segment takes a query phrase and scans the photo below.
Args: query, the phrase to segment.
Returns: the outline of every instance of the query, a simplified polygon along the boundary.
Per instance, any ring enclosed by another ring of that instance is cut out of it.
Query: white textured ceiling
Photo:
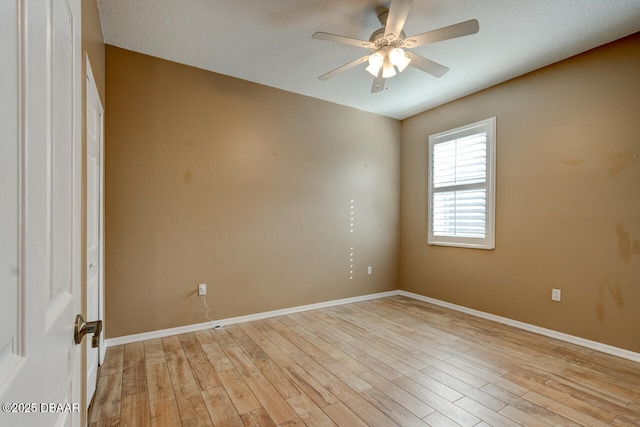
[[[363,0],[98,0],[105,42],[111,45],[328,101],[395,118],[402,119],[628,35],[640,31],[640,0],[415,0],[404,28],[407,37],[470,19],[478,19],[480,26],[480,33],[416,48],[412,51],[449,67],[450,71],[439,79],[411,67],[387,81],[387,90],[376,94],[370,94],[372,78],[361,65],[328,81],[319,81],[317,77],[369,52],[365,49],[312,39],[313,32],[323,31],[365,40],[379,27],[375,9],[379,5],[388,6],[389,1]]]

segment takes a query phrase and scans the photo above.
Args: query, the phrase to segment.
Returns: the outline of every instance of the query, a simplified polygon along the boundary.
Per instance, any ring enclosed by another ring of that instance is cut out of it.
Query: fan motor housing
[[[385,27],[383,27],[373,32],[369,39],[370,42],[375,44],[375,51],[385,46],[401,47],[402,43],[406,37],[406,36],[403,30],[398,37],[392,38],[385,38]]]

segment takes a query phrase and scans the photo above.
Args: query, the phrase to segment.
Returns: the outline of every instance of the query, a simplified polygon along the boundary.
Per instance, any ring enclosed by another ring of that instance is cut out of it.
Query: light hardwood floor
[[[109,348],[100,374],[89,426],[343,426],[590,426],[640,426],[640,364],[408,298],[398,296],[323,309]]]

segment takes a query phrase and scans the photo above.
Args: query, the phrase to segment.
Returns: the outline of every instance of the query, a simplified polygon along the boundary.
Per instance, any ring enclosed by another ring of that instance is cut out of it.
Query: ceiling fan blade
[[[352,68],[358,65],[367,61],[370,55],[366,55],[359,58],[335,69],[318,77],[319,80],[327,80]]]
[[[412,5],[413,0],[392,0],[386,21],[385,30],[385,37],[393,34],[396,38],[399,37]]]
[[[410,65],[436,77],[441,77],[449,71],[449,68],[440,64],[423,57],[407,51],[407,54],[411,59]]]
[[[371,93],[377,93],[383,91],[385,87],[385,79],[381,77],[381,73],[380,71],[380,75],[374,78],[371,90]]]
[[[441,41],[473,34],[477,33],[479,30],[479,24],[477,20],[473,19],[468,21],[463,22],[424,33],[405,39],[404,46],[408,48],[416,47]]]
[[[317,32],[312,35],[312,38],[316,39],[323,40],[349,45],[366,48],[370,48],[374,46],[374,44],[370,42],[351,38],[334,34],[323,32]]]

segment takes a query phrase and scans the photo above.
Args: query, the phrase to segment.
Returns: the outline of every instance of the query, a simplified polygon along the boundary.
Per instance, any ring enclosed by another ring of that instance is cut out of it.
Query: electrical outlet
[[[367,272],[369,276],[370,275],[372,274],[372,266],[368,266]]]
[[[206,284],[199,284],[198,289],[198,295],[201,296],[205,296],[207,291],[206,288]]]
[[[561,290],[559,289],[552,289],[552,300],[555,301],[561,301]]]

